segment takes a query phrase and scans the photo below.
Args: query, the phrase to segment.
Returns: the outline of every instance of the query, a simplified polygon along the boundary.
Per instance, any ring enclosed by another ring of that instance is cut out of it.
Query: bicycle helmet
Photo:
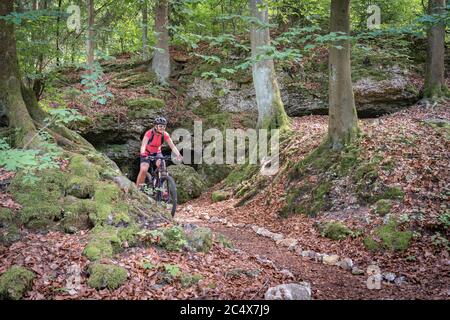
[[[166,118],[160,116],[158,117],[154,120],[155,125],[167,125],[167,121]]]

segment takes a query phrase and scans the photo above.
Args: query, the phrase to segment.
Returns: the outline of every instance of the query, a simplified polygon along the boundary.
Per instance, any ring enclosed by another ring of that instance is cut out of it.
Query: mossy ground
[[[217,191],[212,192],[211,197],[212,202],[219,202],[225,200],[226,200],[232,196],[231,192],[219,190]]]
[[[35,276],[34,273],[22,267],[17,266],[13,266],[0,276],[0,297],[3,299],[19,300],[29,289],[31,289],[32,282]]]
[[[364,239],[364,244],[369,250],[374,251],[382,249],[386,249],[392,251],[405,251],[408,247],[413,235],[412,231],[398,231],[398,224],[395,220],[391,219],[386,224],[379,227],[375,230],[375,235],[381,241],[377,241],[374,237],[368,236]]]
[[[293,214],[302,213],[313,217],[318,215],[321,211],[328,210],[331,202],[329,198],[336,183],[342,179],[349,179],[352,183],[346,188],[357,198],[361,204],[371,204],[381,199],[402,199],[404,195],[403,191],[398,187],[385,185],[380,182],[378,172],[382,170],[392,170],[392,164],[389,160],[385,160],[381,154],[366,161],[362,156],[358,138],[353,143],[346,146],[340,151],[335,151],[329,148],[327,142],[323,143],[290,170],[288,174],[288,178],[292,186],[287,194],[286,205],[280,213],[284,218]]]

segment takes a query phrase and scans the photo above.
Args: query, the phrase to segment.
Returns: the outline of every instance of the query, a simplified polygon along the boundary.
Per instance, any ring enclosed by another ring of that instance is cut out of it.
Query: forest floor
[[[312,219],[300,214],[281,219],[277,213],[284,203],[285,185],[283,179],[264,190],[244,206],[234,207],[239,200],[234,198],[212,204],[210,192],[223,188],[221,183],[198,198],[180,206],[175,221],[180,224],[192,224],[208,227],[229,239],[234,248],[230,249],[215,242],[209,253],[180,252],[168,252],[155,246],[129,248],[107,262],[123,266],[128,272],[128,281],[116,290],[94,290],[87,285],[87,259],[81,254],[88,240],[88,232],[82,231],[71,235],[57,232],[35,233],[24,230],[22,239],[9,247],[0,247],[0,274],[13,264],[23,265],[39,275],[24,299],[263,299],[268,288],[284,283],[308,281],[311,285],[313,299],[449,299],[450,262],[447,248],[437,245],[431,241],[432,233],[425,230],[420,237],[414,239],[406,252],[370,252],[364,246],[360,237],[336,241],[322,237],[313,225],[323,217]],[[450,120],[448,105],[427,109],[420,106],[414,106],[401,112],[376,119],[361,120],[360,125],[367,134],[362,143],[369,154],[383,145],[384,157],[392,157],[396,164],[394,171],[382,178],[401,185],[405,193],[405,201],[394,204],[391,214],[397,216],[412,212],[417,208],[426,208],[422,225],[435,224],[436,216],[449,203],[440,196],[449,190],[449,160],[448,131],[444,128],[423,125],[423,121],[431,119]],[[319,144],[326,132],[327,116],[308,116],[294,119],[293,126],[295,134],[291,142],[299,147],[293,158],[299,161]],[[334,265],[327,265],[302,255],[298,248],[350,258],[364,274],[358,275]],[[363,227],[367,231],[381,223],[374,217],[369,224],[364,218],[371,209],[363,206],[339,213],[347,225]],[[400,282],[383,281],[380,290],[370,290],[367,286],[368,277],[366,270],[369,265],[377,265],[383,272],[392,272]],[[294,251],[254,232],[255,226],[267,228],[299,243]],[[79,288],[68,290],[69,268],[76,264],[81,270]],[[17,206],[8,194],[2,193],[0,197],[7,208]],[[174,267],[180,272],[171,279],[167,279],[167,270]],[[189,282],[190,276],[200,274],[202,279],[195,284]],[[9,173],[1,172],[2,179]],[[414,144],[407,142],[414,138]]]

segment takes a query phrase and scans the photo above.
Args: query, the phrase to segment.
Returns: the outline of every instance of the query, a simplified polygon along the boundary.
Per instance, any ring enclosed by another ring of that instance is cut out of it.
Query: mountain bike
[[[158,204],[162,204],[168,211],[169,209],[173,218],[176,212],[177,200],[177,196],[176,185],[174,180],[167,171],[166,160],[170,160],[172,156],[149,156],[146,158],[153,162],[152,163],[147,173],[145,182],[147,191],[155,200]],[[161,159],[161,163],[159,167],[160,168],[156,167],[156,161]]]

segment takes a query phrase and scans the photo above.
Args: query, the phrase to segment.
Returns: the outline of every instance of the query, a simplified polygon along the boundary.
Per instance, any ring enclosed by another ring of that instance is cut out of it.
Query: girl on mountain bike
[[[161,149],[162,145],[166,142],[175,154],[177,160],[181,161],[182,157],[179,151],[176,147],[171,139],[169,134],[165,130],[167,124],[167,120],[163,117],[157,117],[154,122],[155,126],[151,129],[146,132],[143,138],[140,151],[140,171],[137,178],[136,185],[139,187],[145,183],[145,178],[152,161],[147,157],[152,156],[162,156]],[[160,160],[156,160],[156,167],[160,168],[159,167],[161,162]]]

